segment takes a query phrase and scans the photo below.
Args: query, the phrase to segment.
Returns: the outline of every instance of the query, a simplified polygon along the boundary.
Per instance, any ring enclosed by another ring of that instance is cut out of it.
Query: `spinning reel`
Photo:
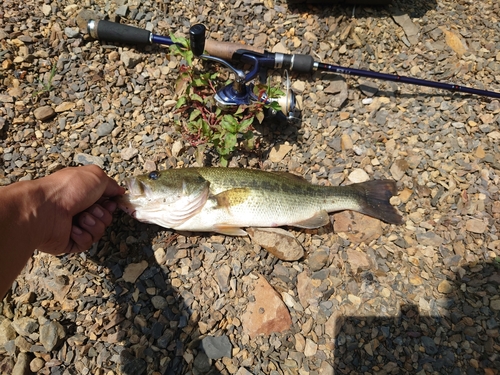
[[[190,28],[189,33],[191,50],[196,57],[223,65],[234,73],[235,77],[234,81],[221,89],[218,90],[214,98],[218,106],[225,109],[229,109],[242,105],[248,105],[254,102],[260,101],[265,103],[276,102],[280,105],[281,111],[276,111],[270,107],[266,116],[268,118],[275,118],[281,122],[298,120],[300,110],[297,105],[295,95],[291,89],[287,70],[285,70],[286,80],[285,96],[274,98],[268,97],[266,93],[258,97],[254,92],[254,85],[251,81],[256,78],[260,71],[259,58],[258,53],[248,50],[242,49],[237,51],[233,56],[233,60],[242,62],[251,65],[251,69],[246,73],[242,70],[236,68],[224,59],[218,57],[205,54],[206,27],[201,24],[196,24]]]

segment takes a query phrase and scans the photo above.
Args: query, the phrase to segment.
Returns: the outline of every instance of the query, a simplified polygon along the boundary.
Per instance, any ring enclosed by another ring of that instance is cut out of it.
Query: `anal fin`
[[[290,225],[302,228],[311,229],[318,228],[328,224],[330,221],[328,212],[324,210],[320,210],[311,217],[305,220],[299,221],[300,222],[291,223]]]
[[[213,229],[216,232],[224,235],[237,236],[247,236],[248,234],[247,232],[242,229],[238,227],[231,226],[229,225],[220,224],[214,226]]]

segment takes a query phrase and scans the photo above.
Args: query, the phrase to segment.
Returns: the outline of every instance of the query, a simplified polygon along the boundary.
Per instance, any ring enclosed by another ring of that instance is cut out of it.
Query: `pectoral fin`
[[[228,209],[234,206],[244,203],[250,194],[252,189],[246,188],[233,188],[235,189],[230,189],[220,193],[214,196],[216,200],[218,208],[224,208]]]
[[[305,220],[299,222],[291,223],[290,225],[302,228],[311,229],[322,227],[330,222],[328,213],[324,210],[321,210],[311,217]]]

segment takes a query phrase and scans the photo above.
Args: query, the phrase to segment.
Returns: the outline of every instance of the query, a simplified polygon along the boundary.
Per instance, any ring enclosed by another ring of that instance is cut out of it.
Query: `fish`
[[[286,172],[277,172],[243,168],[200,167],[154,171],[144,175],[127,178],[125,182],[128,192],[118,199],[118,207],[139,221],[153,224],[178,231],[201,232],[215,232],[226,235],[239,236],[248,235],[244,228],[253,227],[273,227],[288,226],[311,229],[322,227],[330,222],[329,212],[348,210],[356,211],[376,218],[390,224],[403,224],[403,219],[395,207],[391,205],[390,198],[398,193],[395,181],[386,179],[376,179],[344,186],[325,186],[312,184],[302,177]]]

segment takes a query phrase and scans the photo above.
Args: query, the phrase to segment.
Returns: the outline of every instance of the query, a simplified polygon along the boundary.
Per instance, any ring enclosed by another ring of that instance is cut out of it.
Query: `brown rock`
[[[58,113],[68,111],[73,109],[74,107],[75,109],[75,103],[69,102],[64,102],[60,104],[55,108],[55,112]]]
[[[257,244],[281,260],[292,261],[297,260],[303,257],[304,253],[303,247],[297,239],[292,234],[285,230],[280,228],[249,228],[246,230],[253,242]]]
[[[447,294],[451,293],[454,289],[453,285],[447,280],[443,280],[439,283],[438,288],[438,290],[440,293]]]
[[[287,144],[283,144],[275,146],[271,150],[269,156],[269,160],[273,162],[279,162],[291,151],[293,147],[291,145]]]
[[[487,225],[484,221],[477,219],[471,219],[466,222],[466,229],[467,231],[480,234],[485,232]]]
[[[297,290],[300,302],[304,309],[308,307],[311,303],[315,303],[321,298],[322,294],[318,289],[321,282],[318,280],[314,280],[308,275],[307,271],[304,271],[297,276]]]
[[[278,294],[261,274],[258,279],[254,283],[254,288],[253,295],[256,301],[250,303],[242,317],[242,325],[244,332],[253,338],[261,334],[268,335],[274,332],[283,332],[290,328],[292,323],[290,315],[285,305]]]
[[[337,213],[333,215],[334,225],[334,231],[338,233],[342,232],[346,233],[348,238],[351,242],[358,243],[364,242],[368,243],[375,239],[379,238],[382,233],[381,221],[377,219],[352,211],[342,211],[344,212]]]
[[[35,118],[41,121],[45,121],[50,119],[54,117],[56,113],[52,107],[48,106],[45,106],[37,108],[34,110],[34,114]]]
[[[143,260],[142,262],[129,264],[125,269],[123,275],[123,279],[127,282],[134,283],[137,279],[144,271],[147,267],[148,265],[147,261]]]
[[[1,321],[0,326],[0,346],[2,346],[8,341],[15,339],[17,335],[15,330],[12,325],[12,323],[9,319],[5,319]]]
[[[370,260],[366,254],[364,252],[358,251],[354,249],[347,249],[347,253],[348,261],[350,265],[353,272],[357,272],[358,270],[362,270],[369,269],[371,266]]]

